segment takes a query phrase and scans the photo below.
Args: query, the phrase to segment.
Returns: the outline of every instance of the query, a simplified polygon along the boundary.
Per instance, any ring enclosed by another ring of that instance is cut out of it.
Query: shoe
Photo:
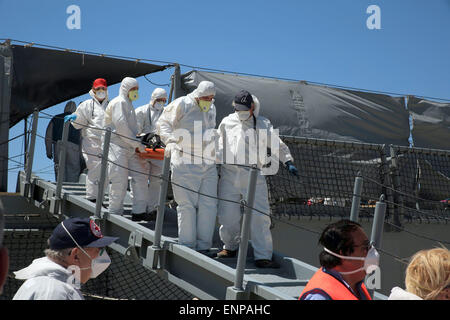
[[[147,212],[148,218],[151,219],[147,221],[151,221],[155,220],[156,221],[157,214],[157,210],[154,210],[152,211],[148,213]]]
[[[155,217],[148,213],[139,213],[141,214],[132,213],[132,221],[151,221],[155,219]]]
[[[254,261],[257,268],[280,268],[280,265],[276,262],[272,260],[262,259],[260,260],[256,260]]]
[[[217,253],[217,258],[231,258],[236,257],[237,251],[239,250],[233,250],[223,249],[223,250]]]
[[[196,251],[206,256],[211,258],[215,257],[215,254],[210,251],[211,250],[206,249],[204,250],[198,250]]]
[[[96,204],[96,199],[86,199],[95,204]],[[102,207],[106,209],[108,208],[104,205],[106,204],[102,204]]]

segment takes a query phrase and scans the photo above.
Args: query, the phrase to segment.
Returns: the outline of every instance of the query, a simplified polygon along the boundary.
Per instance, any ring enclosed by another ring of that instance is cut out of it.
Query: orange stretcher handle
[[[150,159],[163,160],[164,158],[164,149],[160,148],[155,149],[155,151],[151,148],[145,148],[146,152],[144,153],[142,152],[138,153],[139,157],[146,159]]]

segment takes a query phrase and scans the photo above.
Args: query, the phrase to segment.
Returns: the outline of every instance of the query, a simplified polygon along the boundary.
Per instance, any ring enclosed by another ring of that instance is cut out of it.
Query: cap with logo
[[[246,90],[242,90],[235,96],[233,105],[235,109],[235,110],[242,111],[247,111],[251,109],[251,104],[253,103],[253,99],[251,94],[247,91]]]
[[[92,220],[88,218],[69,218],[57,225],[49,239],[50,250],[58,250],[76,247],[77,243],[81,247],[96,247],[101,248],[109,245],[118,239],[118,237],[103,236],[100,227]]]

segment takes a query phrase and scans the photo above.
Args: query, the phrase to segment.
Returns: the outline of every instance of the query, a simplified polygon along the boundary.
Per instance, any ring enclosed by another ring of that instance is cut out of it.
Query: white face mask
[[[377,269],[379,264],[379,254],[376,249],[372,246],[365,257],[359,257],[343,256],[335,253],[331,251],[324,247],[324,250],[328,253],[332,255],[342,259],[353,260],[357,260],[364,261],[364,266],[353,271],[345,272],[339,272],[344,275],[348,274],[352,274],[360,271],[365,270],[366,274],[370,274],[371,273]]]
[[[106,98],[106,91],[102,90],[100,90],[96,92],[95,95],[99,100],[102,100]]]
[[[250,116],[250,111],[236,111],[238,115],[240,121],[245,121],[249,119],[251,115]]]
[[[153,104],[153,108],[157,110],[158,111],[162,110],[164,106],[164,103],[162,102],[156,102]]]
[[[81,270],[85,270],[92,269],[91,273],[90,278],[95,278],[107,269],[111,263],[111,260],[109,256],[106,251],[107,250],[102,250],[99,256],[94,259],[92,259],[88,253],[82,248],[81,248],[66,228],[62,221],[62,226],[74,242],[79,249],[91,259],[91,267],[81,268],[79,269]]]

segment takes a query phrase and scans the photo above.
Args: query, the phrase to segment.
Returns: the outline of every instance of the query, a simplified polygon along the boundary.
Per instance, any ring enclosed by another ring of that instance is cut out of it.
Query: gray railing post
[[[105,192],[105,187],[107,172],[108,158],[110,145],[111,133],[111,128],[106,128],[103,145],[103,150],[101,164],[101,169],[99,181],[97,198],[96,202],[95,215],[96,218],[102,218],[101,213],[101,209],[103,204]]]
[[[28,152],[26,156],[26,175],[24,192],[23,196],[27,197],[31,196],[30,192],[31,180],[32,170],[34,158],[36,139],[38,123],[39,111],[38,109],[35,109],[33,115],[32,130],[30,139]]]
[[[72,124],[68,121],[64,123],[64,124],[61,143],[60,144],[60,154],[58,166],[58,176],[57,180],[56,193],[55,195],[57,200],[61,200],[62,187],[65,176],[66,154],[67,144],[69,131],[70,127],[68,127]]]
[[[161,240],[163,224],[165,212],[165,205],[167,194],[168,184],[169,180],[170,166],[170,157],[164,157],[160,183],[159,202],[157,208],[157,214],[155,224],[155,228],[154,241],[152,246],[147,248],[147,255],[144,261],[144,265],[154,270],[157,269],[161,251],[162,251],[161,244]]]
[[[390,145],[391,165],[391,173],[393,177],[392,182],[393,180],[393,185],[394,193],[393,191],[394,198],[399,206],[394,208],[393,221],[395,226],[401,227],[400,216],[404,217],[404,203],[402,194],[395,191],[400,188],[399,167],[398,160],[396,151],[393,145]]]
[[[163,166],[160,184],[159,203],[157,207],[157,215],[155,225],[155,240],[153,244],[154,247],[159,249],[161,246],[160,244],[162,232],[165,210],[165,205],[167,193],[169,177],[170,167],[170,157],[164,157]]]
[[[381,195],[380,199],[376,204],[373,221],[372,227],[371,238],[371,244],[376,248],[381,248],[381,244],[383,232],[383,228],[384,224],[386,208],[385,197],[384,195]]]
[[[257,174],[257,169],[253,166],[249,174],[248,187],[244,211],[239,249],[238,254],[238,258],[236,268],[236,273],[234,285],[233,290],[238,291],[244,291],[243,286],[243,281],[247,255],[248,246],[248,242],[250,237],[250,227],[251,221],[252,209],[254,202],[256,186]]]
[[[363,180],[361,172],[358,172],[358,173],[355,179],[353,194],[352,204],[350,218],[351,221],[358,222],[359,213],[361,197],[362,190],[363,184]]]

